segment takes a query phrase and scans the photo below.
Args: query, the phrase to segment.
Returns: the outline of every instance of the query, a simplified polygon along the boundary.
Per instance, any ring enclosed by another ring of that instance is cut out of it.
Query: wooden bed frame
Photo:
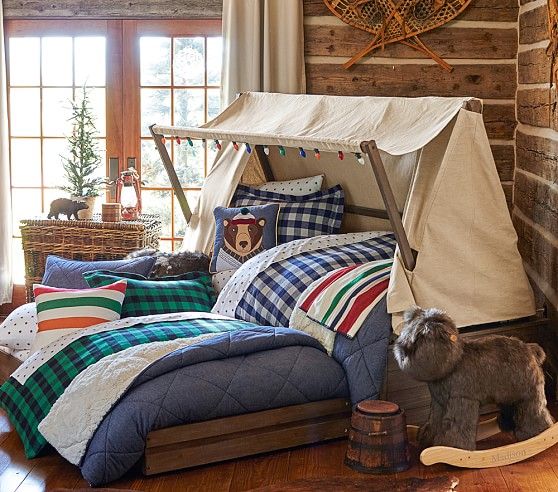
[[[340,438],[347,437],[352,409],[349,401],[342,399],[332,399],[183,425],[153,431],[148,434],[142,465],[144,474],[150,475],[228,460]],[[548,353],[546,372],[549,399],[555,399],[556,373],[556,363],[552,356],[556,353],[552,334],[547,319],[542,317],[505,323],[478,326],[462,330],[462,336],[473,338],[496,334],[517,337],[525,341],[540,343]],[[427,385],[413,380],[402,373],[396,363],[390,345],[385,379],[381,398],[396,403],[405,410],[408,424],[420,425],[428,416],[430,398]],[[0,351],[0,381],[4,381],[21,363],[17,358]],[[494,413],[495,407],[485,407],[480,413]]]

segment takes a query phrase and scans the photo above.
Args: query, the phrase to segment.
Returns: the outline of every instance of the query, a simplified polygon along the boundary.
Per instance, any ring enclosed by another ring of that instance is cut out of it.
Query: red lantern
[[[122,210],[122,219],[129,221],[138,220],[142,210],[140,186],[141,184],[139,176],[134,168],[130,168],[127,170],[122,172],[116,182],[116,201],[121,204]]]

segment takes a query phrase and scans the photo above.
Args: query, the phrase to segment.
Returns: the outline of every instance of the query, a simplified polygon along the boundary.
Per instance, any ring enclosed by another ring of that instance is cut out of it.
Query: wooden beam
[[[270,182],[275,180],[274,174],[272,170],[270,165],[268,156],[264,152],[263,146],[259,145],[255,146],[256,155],[263,170],[266,181]]]
[[[3,5],[4,19],[61,18],[118,18],[125,19],[156,18],[179,19],[201,19],[222,18],[222,0],[189,0],[185,2],[181,0],[132,0],[128,1],[96,0],[89,0],[85,2],[81,0],[55,0],[47,1],[25,0],[4,0]]]
[[[149,128],[151,134],[153,138],[162,161],[181,209],[187,223],[190,222],[192,214],[183,189],[165,145],[163,142],[163,136],[155,133],[152,128],[156,125],[151,125]]]
[[[393,191],[390,184],[378,149],[374,141],[369,141],[361,143],[361,149],[368,156],[380,190],[386,209],[401,255],[405,268],[411,272],[415,266],[415,257],[408,240],[397,205]]]
[[[345,212],[347,213],[364,216],[378,218],[382,219],[389,220],[389,214],[384,210],[376,209],[354,205],[346,204],[345,207]]]

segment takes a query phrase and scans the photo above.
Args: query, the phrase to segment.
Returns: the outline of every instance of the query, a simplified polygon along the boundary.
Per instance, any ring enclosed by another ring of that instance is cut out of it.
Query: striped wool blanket
[[[304,331],[319,339],[328,351],[332,351],[336,333],[340,333],[352,339],[363,325],[368,316],[385,296],[387,292],[393,260],[380,260],[336,269],[324,277],[313,282],[304,292],[298,301],[291,317],[289,325],[294,328]]]

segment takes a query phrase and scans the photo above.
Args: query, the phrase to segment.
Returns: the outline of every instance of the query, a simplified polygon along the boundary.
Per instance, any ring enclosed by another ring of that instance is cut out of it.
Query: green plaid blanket
[[[102,332],[79,338],[52,356],[36,369],[23,385],[11,376],[0,388],[0,406],[7,412],[23,443],[26,457],[34,458],[44,449],[47,443],[37,427],[75,377],[88,367],[105,357],[137,345],[186,338],[193,338],[205,334],[230,332],[253,326],[253,324],[234,320],[199,319],[188,320],[157,322]]]

